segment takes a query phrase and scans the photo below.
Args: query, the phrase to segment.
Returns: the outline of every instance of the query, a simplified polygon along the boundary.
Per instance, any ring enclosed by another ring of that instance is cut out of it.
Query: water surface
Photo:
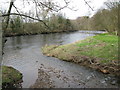
[[[45,34],[27,36],[9,37],[7,39],[4,50],[5,54],[4,55],[2,64],[4,65],[11,66],[15,68],[20,71],[23,75],[23,80],[22,87],[24,88],[28,88],[35,83],[36,80],[38,76],[38,70],[42,64],[47,68],[54,68],[57,70],[63,70],[66,76],[70,77],[71,81],[70,81],[66,84],[59,80],[54,80],[54,76],[50,78],[57,82],[56,85],[58,87],[69,87],[66,85],[70,84],[69,88],[70,87],[93,87],[91,88],[98,87],[117,87],[117,85],[113,83],[116,82],[116,78],[111,77],[87,68],[81,66],[73,63],[67,62],[51,57],[44,56],[42,53],[41,48],[42,47],[47,44],[47,45],[56,44],[60,45],[65,44],[71,43],[76,41],[84,39],[90,36],[94,36],[97,33],[102,33],[100,32],[95,32],[93,31],[89,33],[84,31],[76,31],[78,32],[64,33]],[[80,82],[84,82],[84,85],[79,85]],[[74,77],[74,81],[72,81],[72,77]]]

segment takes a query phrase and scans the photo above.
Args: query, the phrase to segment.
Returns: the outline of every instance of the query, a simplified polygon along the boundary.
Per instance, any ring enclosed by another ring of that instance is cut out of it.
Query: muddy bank
[[[42,65],[38,71],[38,78],[35,83],[35,84],[30,87],[31,88],[53,88],[54,86],[50,78],[49,72],[48,74],[44,69],[43,64]]]
[[[116,86],[115,86],[117,81],[114,79],[110,77],[106,77],[105,80],[101,79],[102,80],[96,80],[98,76],[99,78],[99,74],[95,74],[94,72],[90,73],[87,76],[82,73],[84,72],[82,72],[78,75],[80,76],[72,75],[70,73],[63,70],[57,69],[53,67],[46,67],[46,65],[42,64],[41,64],[40,68],[38,70],[38,78],[35,83],[35,84],[30,87],[31,88],[97,88],[99,86],[100,86],[99,88],[109,88],[107,87],[111,88],[109,87],[114,88],[116,88]],[[79,78],[83,76],[86,79],[81,78],[83,79]]]
[[[98,63],[96,58],[92,58],[85,56],[79,56],[73,55],[68,57],[70,58],[65,59],[67,58],[63,58],[59,57],[59,54],[55,54],[51,53],[43,52],[43,54],[49,57],[52,56],[50,57],[55,57],[60,59],[61,60],[68,61],[69,62],[73,62],[83,66],[89,67],[96,70],[101,72],[105,74],[110,74],[120,77],[120,64],[119,66],[117,62],[114,64],[110,63],[112,64],[104,64]],[[55,45],[54,48],[56,47]]]

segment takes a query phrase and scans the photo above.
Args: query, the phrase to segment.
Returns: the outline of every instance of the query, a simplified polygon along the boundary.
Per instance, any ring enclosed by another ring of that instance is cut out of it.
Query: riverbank
[[[21,87],[20,83],[22,82],[22,74],[17,70],[12,67],[4,66],[2,66],[2,86],[3,90],[5,88],[18,88],[19,87],[20,88]]]
[[[116,76],[120,76],[120,67],[118,63],[118,36],[106,34],[102,34],[98,35],[95,36],[91,37],[90,37],[84,40],[75,42],[75,43],[64,45],[55,45],[47,46],[47,45],[42,48],[43,54],[46,54],[44,55],[55,57],[65,61],[77,63],[77,64],[92,68],[96,70],[103,72],[101,73],[116,75]]]
[[[45,31],[36,33],[34,32],[22,33],[5,33],[5,37],[8,37],[19,36],[32,35],[44,34],[57,33],[72,32],[79,31],[77,30],[53,30],[51,31]]]

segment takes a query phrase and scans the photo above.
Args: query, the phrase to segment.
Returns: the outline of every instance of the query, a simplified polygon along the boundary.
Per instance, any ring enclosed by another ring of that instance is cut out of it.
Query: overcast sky
[[[73,10],[67,9],[67,8],[62,10],[61,12],[65,13],[66,17],[70,19],[76,19],[78,17],[88,15],[93,15],[96,11],[102,7],[103,7],[103,3],[108,0],[87,0],[85,1],[89,1],[89,5],[95,10],[93,11],[88,7],[89,6],[85,4],[84,0],[71,0],[70,6],[68,7],[74,7],[75,10],[77,9],[77,11],[71,11]],[[0,9],[6,9],[6,11],[9,5],[9,0],[0,0]],[[21,0],[16,0],[15,3],[15,5],[19,7],[21,10],[20,6],[21,8],[21,4],[24,4],[19,2],[21,2]],[[32,9],[33,8],[23,8],[24,11]],[[60,4],[61,2],[60,1],[62,0],[59,0]]]
[[[72,5],[74,5],[76,9],[79,9],[76,11],[72,11],[68,9],[66,9],[62,12],[65,12],[66,16],[67,16],[72,19],[74,19],[81,16],[89,15],[93,15],[96,11],[102,7],[103,7],[103,3],[108,0],[87,0],[85,1],[90,1],[89,4],[94,10],[94,11],[91,10],[88,5],[85,4],[84,0],[72,0]]]

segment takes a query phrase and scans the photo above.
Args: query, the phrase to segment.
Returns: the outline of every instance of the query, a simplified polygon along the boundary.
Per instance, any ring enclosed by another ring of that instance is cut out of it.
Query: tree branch
[[[1,17],[3,17],[13,15],[18,15],[30,18],[34,20],[36,20],[43,23],[48,29],[50,29],[46,23],[42,20],[32,17],[27,15],[15,13],[12,13],[8,14],[4,14],[0,16]]]
[[[10,2],[9,11],[8,9],[7,16],[5,29],[7,29],[9,22],[10,14],[13,4],[13,2]]]
[[[90,6],[86,0],[83,1],[89,6],[89,9],[90,7],[92,11],[94,11],[92,7]]]

